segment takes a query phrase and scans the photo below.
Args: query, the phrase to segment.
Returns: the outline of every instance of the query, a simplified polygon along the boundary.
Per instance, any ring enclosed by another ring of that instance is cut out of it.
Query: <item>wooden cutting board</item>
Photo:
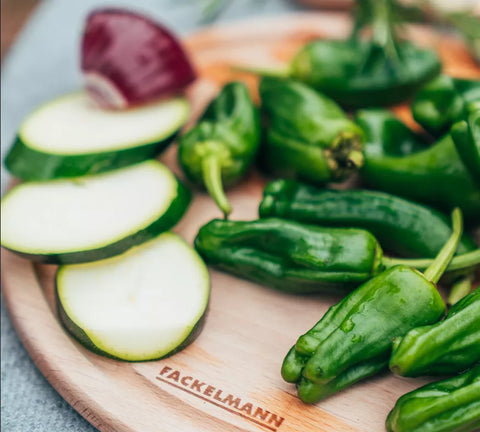
[[[305,405],[297,399],[294,386],[283,381],[280,376],[280,367],[285,354],[299,335],[311,327],[338,298],[288,295],[211,270],[212,296],[205,327],[199,338],[182,352],[164,360],[144,363],[126,363],[103,358],[86,350],[68,336],[58,322],[53,295],[54,266],[35,265],[2,249],[2,279],[5,301],[19,336],[36,364],[49,381],[76,410],[102,432],[212,432],[241,431],[318,432],[383,431],[385,418],[399,396],[423,384],[426,380],[397,378],[387,373],[365,381],[314,406]],[[303,43],[315,37],[344,37],[348,29],[348,19],[343,14],[309,13],[237,23],[205,30],[187,39],[186,44],[194,59],[201,77],[190,93],[195,113],[199,113],[223,83],[233,79],[245,80],[255,93],[256,79],[249,75],[231,72],[230,65],[239,63],[266,66],[288,60]],[[471,59],[460,41],[439,36],[424,28],[411,29],[412,36],[421,43],[435,46],[443,58],[446,72],[459,76],[480,78],[480,69]],[[234,209],[232,219],[255,219],[265,180],[253,172],[249,178],[228,193]],[[220,214],[206,194],[197,193],[191,208],[175,230],[191,243],[200,226]],[[176,150],[173,145],[161,159],[180,175],[176,162]],[[398,109],[401,114],[406,115],[406,109]]]

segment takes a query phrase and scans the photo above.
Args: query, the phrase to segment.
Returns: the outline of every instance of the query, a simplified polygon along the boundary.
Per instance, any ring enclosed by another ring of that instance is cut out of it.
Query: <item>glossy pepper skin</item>
[[[262,162],[267,171],[273,175],[298,179],[311,183],[318,184],[344,180],[363,163],[361,145],[363,134],[361,130],[343,111],[334,101],[299,82],[278,78],[266,77],[260,81],[259,91],[262,102],[262,110],[265,115],[268,126],[262,156]]]
[[[205,186],[225,215],[229,214],[231,209],[223,190],[223,186],[228,187],[241,179],[246,173],[254,162],[258,149],[260,137],[260,129],[259,114],[251,99],[246,86],[239,82],[232,82],[225,85],[215,99],[210,104],[196,126],[180,139],[178,158],[181,166],[187,177],[192,181],[201,185]]]
[[[315,227],[278,219],[263,219],[249,222],[213,220],[201,228],[195,240],[195,247],[207,264],[236,275],[291,293],[306,293],[329,292],[345,294],[381,270],[382,251],[376,239],[367,231],[356,229],[340,229]]]
[[[412,96],[427,82],[440,73],[441,65],[436,53],[432,50],[420,48],[409,42],[400,40],[396,32],[395,22],[398,17],[395,11],[395,2],[391,0],[358,0],[355,27],[349,40],[320,40],[309,43],[295,56],[290,66],[290,76],[301,81],[331,97],[343,106],[354,108],[391,105],[404,101]],[[360,31],[365,27],[370,27],[373,35],[368,39],[361,38]]]
[[[465,370],[480,361],[480,289],[479,287],[451,307],[449,312],[443,321],[429,326],[414,328],[401,338],[395,339],[392,355],[389,364],[390,369],[395,373],[404,376],[437,375],[454,374]]]
[[[319,226],[352,227],[366,229],[376,237],[384,249],[397,254],[409,256],[430,258],[435,256],[449,237],[452,231],[446,216],[434,209],[386,193],[369,190],[338,190],[318,188],[295,181],[282,179],[270,182],[265,187],[262,201],[259,208],[260,217],[276,217]],[[463,253],[476,249],[473,239],[464,234],[456,253]]]
[[[477,109],[472,109],[465,119],[458,122],[453,125],[450,132],[460,158],[470,174],[480,188],[480,104]]]
[[[413,328],[434,323],[444,315],[445,305],[435,286],[451,260],[458,245],[462,231],[462,218],[460,210],[456,208],[452,214],[453,227],[452,234],[431,264],[423,274],[409,266],[397,265],[376,276],[363,284],[335,305],[331,307],[318,323],[298,339],[285,358],[282,365],[282,377],[288,382],[296,383],[299,398],[306,403],[314,403],[362,379],[386,368],[392,349],[392,340],[405,334]]]
[[[411,106],[413,117],[423,128],[430,132],[433,136],[438,137],[448,132],[454,123],[464,118],[474,106],[480,104],[480,80],[472,80],[453,78],[446,75],[441,75],[430,82],[418,92]]]
[[[432,324],[442,317],[445,309],[445,305],[434,284],[426,279],[421,273],[407,266],[396,266],[368,281],[351,293],[337,304],[331,307],[318,323],[306,333],[300,337],[285,358],[282,367],[282,376],[286,381],[297,383],[298,397],[306,403],[314,403],[366,377],[383,370],[387,367],[393,338],[400,336],[420,325]]]
[[[389,414],[386,421],[386,427],[389,432],[474,432],[480,430],[480,364],[463,374],[447,379],[429,384],[404,395],[398,400],[395,406]]]
[[[459,206],[467,218],[475,222],[480,216],[480,188],[475,182],[459,156],[452,138],[449,134],[445,135],[432,145],[428,145],[409,129],[391,113],[385,110],[364,110],[357,113],[356,120],[364,131],[366,137],[364,147],[365,162],[361,172],[362,178],[377,189],[440,208],[448,211],[455,206]]]

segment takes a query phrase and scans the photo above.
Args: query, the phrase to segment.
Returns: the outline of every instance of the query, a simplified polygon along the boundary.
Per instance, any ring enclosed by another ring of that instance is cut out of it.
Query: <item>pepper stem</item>
[[[480,249],[476,249],[476,250],[460,255],[453,257],[453,258],[447,267],[446,271],[450,272],[451,271],[461,270],[479,265],[480,265]],[[404,259],[398,258],[382,257],[382,263],[387,269],[397,265],[404,265],[413,267],[420,271],[425,271],[433,263],[434,259]]]
[[[217,205],[222,211],[224,214],[226,220],[231,212],[231,208],[223,188],[221,172],[221,163],[219,157],[214,154],[208,154],[202,160],[202,171],[204,183],[209,193],[215,201]]]
[[[462,213],[459,208],[455,208],[452,213],[452,234],[431,264],[426,270],[424,274],[426,279],[436,284],[446,269],[453,257],[460,241],[463,230],[463,222]]]
[[[259,67],[243,65],[232,65],[231,67],[233,71],[240,72],[248,73],[256,75],[263,77],[283,78],[287,78],[290,76],[289,69],[286,67],[275,69]]]
[[[324,151],[325,156],[333,179],[340,180],[347,178],[350,174],[363,166],[364,159],[360,137],[355,132],[346,131],[339,134],[328,149]]]
[[[448,305],[452,305],[456,303],[472,291],[472,282],[473,278],[471,274],[465,277],[454,283],[450,291],[447,301]]]

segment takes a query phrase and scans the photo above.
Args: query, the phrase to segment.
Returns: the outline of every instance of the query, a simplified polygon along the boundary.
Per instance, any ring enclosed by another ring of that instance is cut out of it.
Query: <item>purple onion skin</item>
[[[97,9],[88,16],[81,46],[81,66],[85,79],[87,91],[98,104],[105,108],[121,109],[180,93],[196,79],[196,73],[188,56],[178,39],[164,26],[144,16],[122,9]]]

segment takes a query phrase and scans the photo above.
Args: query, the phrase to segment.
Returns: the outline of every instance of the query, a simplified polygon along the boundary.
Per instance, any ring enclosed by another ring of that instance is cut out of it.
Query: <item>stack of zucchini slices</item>
[[[177,235],[166,232],[180,220],[190,203],[191,194],[168,168],[153,158],[171,143],[188,118],[190,108],[187,99],[178,97],[124,110],[102,110],[83,92],[62,97],[44,105],[32,113],[21,125],[16,141],[4,162],[13,175],[27,181],[9,190],[2,200],[2,246],[33,261],[60,265],[56,277],[56,293],[59,316],[72,335],[93,351],[119,359],[134,361],[157,359],[177,351],[193,340],[198,331],[207,307],[210,287],[207,269],[197,254]]]

